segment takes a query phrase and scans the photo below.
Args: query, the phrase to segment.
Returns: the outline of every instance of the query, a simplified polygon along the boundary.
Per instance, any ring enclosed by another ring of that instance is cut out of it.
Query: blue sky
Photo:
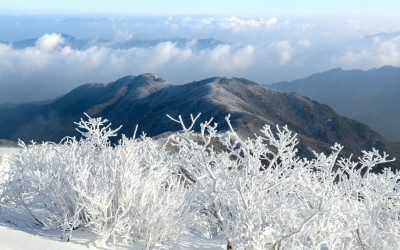
[[[328,1],[314,0],[303,1],[295,0],[252,0],[204,0],[200,1],[176,0],[130,0],[116,0],[112,1],[108,0],[71,0],[67,1],[53,0],[14,0],[12,1],[2,1],[0,8],[2,12],[39,13],[73,13],[80,14],[85,13],[108,14],[129,14],[136,15],[140,14],[147,15],[228,15],[251,16],[276,15],[393,15],[397,15],[400,8],[400,1],[396,0],[357,0],[353,1],[345,0]]]

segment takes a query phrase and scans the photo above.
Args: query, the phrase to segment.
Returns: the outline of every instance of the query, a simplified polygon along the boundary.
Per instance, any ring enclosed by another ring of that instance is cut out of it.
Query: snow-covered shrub
[[[217,124],[212,124],[212,119],[201,124],[199,133],[194,133],[193,128],[199,116],[191,117],[192,123],[188,127],[180,117],[172,120],[181,124],[182,130],[169,136],[164,144],[144,136],[129,138],[123,137],[115,147],[110,146],[109,137],[116,135],[117,130],[111,130],[106,120],[90,118],[77,123],[84,139],[66,138],[59,144],[49,143],[26,145],[20,142],[23,149],[17,161],[10,166],[8,181],[4,187],[3,197],[25,208],[39,224],[49,227],[57,227],[70,233],[77,227],[86,227],[101,236],[104,241],[122,239],[127,243],[143,239],[150,248],[156,243],[175,244],[181,233],[194,221],[209,225],[204,234],[223,234],[227,241],[228,248],[241,249],[400,249],[400,174],[386,169],[380,174],[374,174],[370,171],[378,164],[390,161],[385,154],[381,155],[377,151],[363,152],[363,156],[355,161],[338,157],[342,147],[337,144],[332,147],[332,153],[328,155],[315,153],[314,159],[300,159],[296,154],[298,141],[295,134],[286,127],[276,127],[277,133],[273,133],[269,126],[265,126],[259,135],[243,140],[233,130],[227,117],[230,132],[217,133]],[[43,217],[37,210],[47,210],[47,216]]]
[[[0,150],[0,191],[2,187],[1,187],[4,182],[5,182],[6,176],[6,170],[8,167],[8,163],[4,156],[4,155]]]
[[[296,158],[296,146],[298,142],[295,135],[286,127],[276,127],[278,131],[275,136],[268,125],[263,128],[261,136],[257,136],[253,139],[242,140],[232,129],[224,134],[217,134],[216,125],[211,126],[211,120],[200,125],[202,142],[194,142],[192,128],[198,117],[192,119],[192,123],[188,129],[180,116],[178,120],[169,117],[182,125],[183,131],[170,138],[170,143],[179,149],[174,155],[182,173],[186,176],[197,196],[196,202],[203,217],[208,219],[211,227],[219,229],[232,249],[304,249],[315,248],[342,249],[363,248],[374,249],[378,248],[395,249],[400,248],[400,215],[399,174],[386,170],[381,174],[371,174],[370,171],[375,165],[389,161],[386,155],[380,156],[377,151],[363,152],[364,156],[356,162],[346,159],[337,159],[342,147],[337,144],[332,147],[332,152],[329,156],[315,153],[315,158],[311,160]],[[213,149],[215,138],[225,146],[221,153]],[[230,126],[229,116],[226,120]]]
[[[137,139],[123,137],[118,145],[111,147],[109,141],[109,137],[116,135],[117,130],[111,130],[108,125],[103,127],[107,121],[100,118],[92,118],[88,116],[88,121],[82,120],[77,124],[84,138],[78,141],[74,138],[66,138],[59,144],[49,143],[26,145],[20,141],[20,145],[23,149],[17,160],[9,170],[10,180],[6,185],[4,194],[8,199],[25,208],[40,225],[59,228],[70,233],[78,227],[87,227],[93,232],[97,233],[105,241],[121,236],[127,244],[137,240],[145,240],[149,248],[157,243],[175,244],[181,233],[185,229],[188,218],[192,218],[187,188],[183,186],[181,178],[173,168],[169,155],[154,141],[144,135]],[[47,216],[43,218],[34,213],[39,209],[47,211]]]

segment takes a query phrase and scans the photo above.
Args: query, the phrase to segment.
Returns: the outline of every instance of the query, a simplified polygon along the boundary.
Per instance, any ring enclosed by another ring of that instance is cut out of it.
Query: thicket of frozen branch
[[[19,143],[23,150],[15,164],[11,168],[9,172],[10,178],[5,187],[4,197],[22,207],[34,218],[37,223],[46,227],[60,228],[71,236],[73,230],[79,227],[88,227],[90,231],[96,233],[105,241],[113,241],[120,236],[127,244],[137,240],[145,240],[150,248],[156,243],[172,244],[178,239],[188,220],[191,196],[174,170],[169,155],[153,140],[144,136],[137,139],[123,137],[116,147],[110,147],[108,138],[114,136],[117,130],[101,127],[108,120],[96,119],[88,117],[88,121],[82,121],[77,124],[83,131],[84,138],[78,141],[74,138],[65,138],[63,142],[59,144],[49,143],[26,145],[22,142]],[[34,213],[38,209],[43,209],[47,211],[45,219],[40,218]]]
[[[223,233],[230,248],[237,249],[307,249],[311,248],[344,249],[356,248],[365,249],[400,249],[400,174],[386,169],[380,174],[370,173],[376,165],[390,161],[386,154],[380,155],[377,151],[363,152],[363,156],[357,160],[338,158],[342,147],[336,143],[330,155],[315,153],[314,160],[301,159],[296,156],[298,139],[287,127],[276,127],[278,133],[273,133],[269,126],[265,126],[260,135],[252,139],[242,140],[232,128],[226,133],[217,133],[217,124],[212,124],[212,120],[202,123],[200,134],[194,133],[193,126],[199,118],[191,116],[192,124],[184,124],[181,117],[170,119],[181,124],[182,130],[170,136],[163,145],[145,136],[129,138],[123,137],[115,147],[110,146],[109,137],[115,136],[118,130],[111,130],[106,120],[90,118],[77,122],[84,139],[67,138],[60,144],[49,143],[26,145],[20,141],[23,150],[18,159],[10,168],[8,181],[3,187],[3,198],[25,208],[36,222],[46,227],[58,227],[70,236],[74,228],[85,227],[101,236],[104,241],[114,241],[120,237],[128,244],[138,240],[145,240],[149,248],[157,243],[176,245],[182,232],[192,227],[194,220],[202,224],[203,233],[212,236]],[[38,209],[47,210],[47,216],[41,218],[35,213]],[[229,117],[225,119],[230,127]]]
[[[316,154],[313,160],[301,159],[296,156],[297,137],[286,127],[277,127],[278,134],[274,135],[269,126],[265,126],[261,135],[253,139],[241,140],[232,128],[226,135],[216,135],[216,125],[210,127],[211,121],[201,124],[202,143],[196,143],[190,139],[192,130],[186,129],[181,119],[175,121],[181,123],[184,130],[173,138],[175,144],[179,149],[177,154],[186,174],[191,181],[204,214],[209,218],[210,223],[224,234],[230,246],[234,249],[248,248],[253,249],[268,249],[319,248],[323,246],[329,249],[370,248],[374,249],[380,247],[396,249],[400,247],[400,240],[397,236],[400,232],[400,217],[399,174],[385,170],[381,175],[371,174],[370,170],[378,164],[388,162],[386,154],[382,156],[375,150],[371,152],[363,152],[364,156],[357,162],[353,162],[349,159],[337,159],[342,146],[335,144],[330,155]],[[218,154],[210,143],[214,137],[218,137],[225,147],[225,151]]]

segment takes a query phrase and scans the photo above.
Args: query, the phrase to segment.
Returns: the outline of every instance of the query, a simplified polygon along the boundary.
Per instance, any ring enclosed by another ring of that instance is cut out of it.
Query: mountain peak
[[[144,74],[143,74],[136,76],[136,78],[141,80],[148,81],[165,81],[154,74],[152,73],[146,73]]]
[[[329,72],[339,72],[343,71],[343,69],[339,67],[338,68],[334,68],[328,71]]]
[[[129,75],[122,78],[110,84],[110,86],[127,87],[127,97],[132,100],[136,99],[140,99],[145,97],[161,89],[172,85],[172,84],[157,76],[151,73],[142,74],[137,76]]]
[[[116,82],[109,83],[109,85],[120,85],[118,84],[127,85],[134,85],[138,87],[141,86],[148,85],[152,85],[162,83],[167,83],[165,80],[151,73],[144,73],[146,74],[136,75],[138,76],[132,75],[128,75],[121,78],[115,81]]]
[[[321,152],[329,152],[329,145],[339,141],[346,147],[342,153],[346,154],[355,153],[362,149],[368,150],[372,147],[385,151],[394,156],[398,156],[398,147],[388,142],[364,125],[337,115],[333,110],[328,107],[296,94],[281,92],[265,88],[249,80],[240,78],[220,77],[215,77],[192,83],[180,85],[173,85],[151,73],[135,76],[126,76],[112,83],[105,85],[89,85],[73,91],[54,102],[43,105],[30,105],[0,110],[0,138],[13,139],[20,138],[24,140],[59,140],[67,135],[74,135],[73,121],[78,120],[84,111],[92,116],[107,118],[115,124],[124,125],[120,132],[129,135],[135,130],[135,125],[139,124],[139,131],[144,131],[150,136],[181,129],[179,125],[172,122],[167,118],[166,114],[176,117],[181,114],[185,123],[190,122],[189,115],[200,113],[205,120],[214,117],[214,121],[219,124],[219,131],[229,130],[225,120],[226,115],[231,114],[232,127],[243,137],[250,137],[265,125],[286,124],[297,133],[304,144],[299,149],[299,154],[305,157],[311,155],[309,148]],[[196,130],[200,129],[198,124]]]
[[[200,81],[196,81],[193,83],[201,84],[205,84],[205,85],[209,84],[226,85],[247,85],[245,86],[254,85],[259,85],[259,84],[243,78],[230,77],[226,77],[216,76],[217,77],[208,78]]]

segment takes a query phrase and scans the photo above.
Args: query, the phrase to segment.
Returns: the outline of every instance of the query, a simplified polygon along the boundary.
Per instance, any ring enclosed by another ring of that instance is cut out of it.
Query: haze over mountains
[[[339,67],[346,69],[366,69],[388,65],[400,66],[400,34],[396,22],[378,21],[340,17],[335,18],[299,17],[250,17],[182,16],[126,17],[104,16],[90,16],[12,15],[0,17],[3,29],[0,35],[0,41],[4,41],[0,46],[0,104],[11,102],[17,103],[46,100],[61,95],[85,82],[109,82],[123,75],[150,72],[161,75],[169,81],[180,84],[217,75],[240,77],[267,84],[298,79],[316,73]]]
[[[57,33],[58,37],[61,41],[60,45],[64,46],[68,46],[72,49],[77,50],[86,50],[94,46],[101,46],[110,48],[115,49],[122,49],[124,50],[134,48],[144,48],[148,49],[156,46],[162,43],[169,42],[174,43],[177,48],[181,48],[190,47],[195,50],[212,49],[220,45],[226,44],[223,42],[212,38],[204,39],[191,39],[175,37],[170,38],[148,39],[135,39],[129,38],[121,40],[101,39],[92,40],[76,38],[76,37],[63,33]],[[31,48],[35,47],[42,42],[41,38],[34,38],[30,39],[26,39],[17,41],[0,41],[0,43],[12,46],[15,49],[22,49]]]
[[[389,140],[400,142],[400,68],[396,67],[386,66],[376,69],[371,69],[366,71],[358,70],[351,70],[333,69],[329,71],[312,75],[312,76],[290,82],[282,82],[265,86],[280,90],[292,92],[307,96],[319,102],[327,104],[340,114],[362,122],[366,124],[384,136]]]
[[[83,112],[87,112],[91,116],[108,118],[115,126],[123,125],[121,132],[129,136],[133,134],[135,126],[139,124],[139,132],[144,131],[150,136],[159,135],[168,131],[175,131],[180,129],[179,125],[168,119],[166,113],[174,117],[181,115],[187,121],[190,114],[202,113],[201,121],[214,117],[220,132],[228,128],[224,119],[226,115],[231,114],[232,123],[237,132],[243,136],[251,136],[256,133],[266,124],[274,126],[287,124],[289,128],[297,133],[301,141],[300,148],[300,156],[310,156],[310,150],[315,150],[319,152],[327,152],[336,141],[345,146],[345,155],[374,147],[388,152],[393,156],[400,156],[400,144],[391,143],[361,123],[338,115],[330,108],[297,94],[283,92],[263,87],[258,84],[245,79],[239,78],[216,77],[181,85],[172,84],[152,74],[146,74],[137,76],[126,76],[114,82],[107,84],[92,83],[83,85],[62,96],[56,100],[43,104],[27,104],[19,106],[0,109],[0,137],[14,141],[20,138],[27,141],[32,139],[39,142],[48,140],[58,142],[65,136],[77,135],[73,122],[83,117]]]

